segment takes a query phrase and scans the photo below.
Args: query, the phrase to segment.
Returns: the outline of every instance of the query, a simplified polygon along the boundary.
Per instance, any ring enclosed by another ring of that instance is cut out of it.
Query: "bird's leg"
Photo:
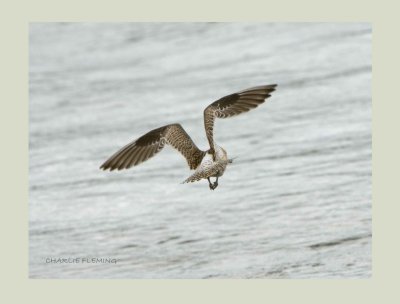
[[[218,185],[218,177],[217,175],[216,180],[213,184],[213,189],[215,189]]]
[[[209,186],[210,190],[214,190],[215,189],[213,185],[210,180],[210,177],[207,177],[209,184]]]

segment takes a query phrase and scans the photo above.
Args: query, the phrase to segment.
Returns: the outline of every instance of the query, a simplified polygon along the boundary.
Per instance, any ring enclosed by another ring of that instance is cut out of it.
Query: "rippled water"
[[[183,23],[32,24],[30,30],[30,278],[365,278],[371,275],[371,29],[370,24],[290,23],[205,23],[189,24]],[[203,109],[211,102],[225,95],[253,86],[277,82],[279,88],[265,104],[241,116],[216,122],[216,141],[227,150],[229,157],[239,157],[228,168],[215,191],[209,191],[207,180],[192,184],[179,184],[191,173],[181,155],[168,147],[153,159],[133,169],[119,172],[103,172],[98,167],[116,150],[150,130],[169,123],[180,122],[200,148],[207,149],[202,117]]]

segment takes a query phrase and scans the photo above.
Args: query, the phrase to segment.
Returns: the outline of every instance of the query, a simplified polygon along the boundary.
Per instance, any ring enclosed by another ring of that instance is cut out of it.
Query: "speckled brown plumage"
[[[206,134],[210,147],[208,151],[203,151],[198,148],[180,124],[171,124],[153,130],[145,134],[122,148],[110,157],[107,161],[102,164],[100,168],[104,170],[116,170],[127,169],[140,164],[161,151],[166,144],[170,145],[181,153],[186,159],[190,169],[197,169],[193,174],[183,182],[191,182],[206,178],[209,180],[210,185],[210,189],[214,190],[218,184],[218,177],[222,176],[226,168],[227,164],[233,161],[228,159],[226,151],[215,143],[213,136],[214,122],[215,118],[225,118],[234,116],[250,110],[263,103],[275,89],[277,85],[265,85],[251,88],[232,94],[226,96],[210,104],[204,111],[204,122]],[[209,179],[210,177],[217,177],[217,180],[213,185]]]
[[[105,170],[110,169],[110,171],[116,169],[120,170],[129,168],[137,165],[152,157],[160,151],[162,150],[165,144],[169,144],[180,152],[186,159],[190,169],[194,169],[198,167],[205,153],[198,148],[180,124],[171,124],[153,130],[140,137],[135,141],[123,147],[108,159],[100,168]]]
[[[214,122],[215,118],[226,118],[238,115],[256,107],[265,101],[275,89],[277,85],[273,85],[259,86],[248,89],[223,97],[209,105],[204,111],[204,122],[207,138],[210,145],[210,149],[214,150],[214,143],[213,136]]]
[[[211,177],[217,177],[222,176],[225,170],[227,165],[230,161],[226,159],[227,160],[218,159],[218,161],[214,161],[210,153],[208,155],[204,157],[201,164],[200,165],[193,174],[186,179],[183,183],[188,183]]]

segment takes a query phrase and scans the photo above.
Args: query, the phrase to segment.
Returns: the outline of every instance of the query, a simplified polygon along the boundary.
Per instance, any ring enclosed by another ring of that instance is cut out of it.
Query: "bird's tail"
[[[206,175],[205,177],[204,172],[200,171],[196,171],[195,173],[190,176],[185,180],[182,182],[181,183],[181,184],[194,182],[197,181],[201,180],[202,178],[206,178]]]

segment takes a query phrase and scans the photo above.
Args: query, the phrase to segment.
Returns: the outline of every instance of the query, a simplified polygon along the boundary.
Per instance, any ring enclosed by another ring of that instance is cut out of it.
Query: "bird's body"
[[[237,115],[246,112],[264,102],[275,89],[276,85],[266,85],[252,88],[226,96],[210,104],[204,111],[204,122],[207,138],[211,148],[204,152],[198,148],[180,124],[171,124],[153,130],[147,133],[136,140],[123,147],[108,159],[100,168],[105,170],[110,169],[109,171],[125,169],[135,166],[147,160],[159,152],[166,144],[170,145],[176,149],[186,158],[189,168],[196,171],[182,183],[194,182],[203,179],[208,179],[210,189],[213,190],[218,186],[218,178],[223,175],[228,164],[233,162],[229,159],[225,150],[216,144],[213,138],[214,118],[225,118]],[[216,177],[216,181],[212,184],[209,177]]]
[[[216,145],[215,146],[215,160],[213,154],[208,151],[203,157],[201,162],[192,175],[187,178],[184,182],[185,183],[197,181],[205,178],[209,179],[211,177],[217,177],[215,178],[221,177],[224,173],[227,166],[233,160],[228,159],[226,151],[222,148]],[[218,184],[217,180],[213,185],[209,180],[210,188],[214,187],[214,190]]]

